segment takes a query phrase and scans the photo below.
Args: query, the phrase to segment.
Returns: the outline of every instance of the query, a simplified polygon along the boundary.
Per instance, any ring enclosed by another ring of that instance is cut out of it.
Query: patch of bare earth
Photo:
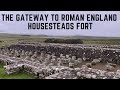
[[[91,65],[93,66],[91,68],[95,69],[104,70],[106,71],[106,66],[104,66],[108,64],[105,63],[99,63],[95,65]],[[76,66],[75,67],[75,68],[79,67],[80,68],[83,66],[81,65],[86,65],[86,63],[92,63],[89,61],[85,61],[87,62],[82,62],[82,63]],[[119,68],[120,70],[120,65],[115,65],[117,66],[113,68],[110,72],[116,72]],[[68,67],[68,64],[65,64],[63,65]]]

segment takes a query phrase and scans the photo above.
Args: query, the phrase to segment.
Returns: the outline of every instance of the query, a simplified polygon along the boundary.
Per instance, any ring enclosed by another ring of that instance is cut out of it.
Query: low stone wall
[[[18,62],[19,61],[14,58],[10,58],[9,56],[3,55],[0,54],[0,62],[4,64],[8,64],[6,65],[11,64]],[[14,59],[15,59],[15,60],[14,61]]]
[[[35,52],[37,52],[37,55],[41,55],[39,54],[42,52],[46,54],[51,54],[49,55],[55,54],[55,56],[60,57],[60,54],[67,55],[67,53],[70,57],[75,56],[78,58],[81,58],[87,61],[92,61],[94,59],[101,58],[102,60],[102,62],[109,62],[113,63],[120,64],[120,52],[119,45],[114,46],[104,45],[106,46],[95,45],[97,46],[93,45],[94,46],[90,45],[92,46],[88,45],[81,45],[77,44],[79,45],[59,44],[49,44],[43,43],[39,44],[35,44],[37,45],[31,44],[20,44],[12,45],[8,47],[5,47],[10,50],[15,50],[19,52],[20,55],[22,52],[22,50],[34,53]],[[2,48],[1,49],[2,51]]]
[[[120,79],[120,72],[116,71],[118,72],[109,72],[101,70],[89,68],[84,69],[86,68],[80,68],[80,69],[77,73],[77,78],[80,79]]]
[[[25,70],[23,68],[23,64],[19,64],[16,63],[12,64],[4,66],[5,71],[7,74],[11,74],[21,72],[19,71]]]
[[[4,66],[4,68],[7,74],[10,74],[22,71],[24,71],[34,75],[36,77],[42,79],[120,79],[120,70],[118,70],[115,72],[111,72],[95,69],[89,68],[85,65],[82,66],[82,68],[72,68],[64,66],[53,66],[49,65],[45,66],[44,64],[37,63],[39,62],[34,62],[26,60],[22,60],[21,58],[21,60],[17,58],[16,59],[11,57],[6,56],[6,59],[4,54],[0,56],[4,58],[1,59],[6,61],[7,58],[8,61],[6,62],[9,62],[9,60],[16,61],[11,64],[9,63],[8,65]]]
[[[45,44],[47,43],[31,44],[26,43],[22,44],[21,43],[19,44],[2,47],[0,49],[0,62],[1,62],[7,65],[3,67],[5,68],[7,74],[10,74],[18,72],[22,70],[23,71],[33,74],[38,78],[43,79],[120,79],[120,70],[118,70],[115,72],[111,72],[95,69],[90,68],[86,67],[79,68],[75,68],[74,65],[80,64],[83,62],[88,61],[92,61],[96,59],[99,60],[104,63],[108,62],[118,64],[120,64],[120,52],[119,45],[114,46],[101,45],[103,46],[97,45],[84,45],[76,44],[78,45],[66,44]]]
[[[109,72],[101,70],[89,68],[76,68],[72,70],[70,70],[72,71],[68,70],[58,73],[54,74],[47,77],[44,78],[46,79],[120,79],[120,70],[117,70],[117,72]]]
[[[43,79],[48,76],[59,72],[63,70],[65,70],[69,69],[69,67],[59,66],[60,67],[56,66],[45,66],[41,65],[41,67],[39,64],[39,67],[29,64],[25,62],[21,63],[23,64],[16,63],[4,66],[4,68],[7,74],[11,74],[16,73],[22,71],[32,74],[36,77],[40,79]]]

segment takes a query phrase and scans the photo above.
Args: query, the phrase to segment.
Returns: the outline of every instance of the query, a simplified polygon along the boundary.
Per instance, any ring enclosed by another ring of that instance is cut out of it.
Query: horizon
[[[106,37],[107,38],[108,37],[115,38],[113,37],[118,38],[120,37],[119,35],[119,37],[117,36],[112,36],[114,37],[108,36],[92,36],[80,35],[53,35],[41,34],[25,34],[21,33],[23,34],[18,33],[20,34],[12,33],[1,33],[0,31],[0,35],[3,34],[9,34],[13,35],[11,34],[18,35],[24,35],[37,36],[37,35],[40,36],[38,35],[43,36],[48,36],[61,37],[61,36],[70,37],[78,36],[79,38],[79,36],[88,37]]]

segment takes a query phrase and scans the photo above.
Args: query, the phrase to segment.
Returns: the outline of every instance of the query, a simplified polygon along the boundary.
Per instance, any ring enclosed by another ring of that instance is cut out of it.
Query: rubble
[[[92,64],[90,63],[86,63],[86,66],[89,68],[93,67],[92,66]]]
[[[106,65],[106,70],[111,71],[114,67],[110,65]]]

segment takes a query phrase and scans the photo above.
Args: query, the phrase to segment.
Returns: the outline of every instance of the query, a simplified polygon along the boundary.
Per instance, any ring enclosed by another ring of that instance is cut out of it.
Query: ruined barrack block
[[[86,67],[79,68],[78,66],[77,70],[74,66],[83,62],[88,61],[96,63],[96,64],[100,62],[101,63],[108,63],[108,64],[112,63],[112,65],[120,64],[120,45],[95,45],[75,44],[62,44],[44,43],[18,43],[18,44],[1,47],[0,48],[0,62],[4,63],[5,64],[4,68],[7,74],[10,74],[22,71],[24,71],[34,75],[38,78],[43,79],[120,79],[120,70],[118,70],[115,72],[111,72],[95,69],[90,68]],[[63,65],[66,64],[65,66]],[[72,68],[71,66],[72,64]]]
[[[120,71],[114,72],[109,72],[102,70],[95,69],[89,68],[76,68],[79,70],[72,69],[74,70],[67,69],[69,70],[62,71],[58,73],[56,73],[47,77],[44,78],[47,79],[120,79]]]
[[[25,71],[35,75],[36,76],[41,79],[41,78],[44,79],[120,79],[120,70],[118,70],[115,72],[109,72],[101,70],[84,67],[80,68],[71,68],[63,66],[45,66],[41,64],[34,62],[26,60],[21,60],[17,58],[16,57],[17,62],[15,62],[15,63],[4,66],[4,68],[7,74],[10,74],[18,72],[22,70],[23,71]],[[10,57],[11,59],[13,58],[11,57]],[[15,60],[14,57],[13,60]],[[7,58],[9,58],[8,56]],[[4,58],[5,60],[5,57]]]
[[[87,61],[93,61],[91,60],[100,58],[102,59],[101,62],[109,62],[113,63],[120,64],[120,45],[89,45],[75,44],[77,45],[69,44],[61,44],[45,43],[35,43],[37,44],[31,43],[19,43],[15,45],[11,45],[7,47],[4,48],[20,51],[18,52],[21,53],[23,49],[26,53],[26,51],[33,52],[37,52],[37,56],[38,55],[42,52],[46,54],[48,54],[52,55],[54,52],[55,56],[60,57],[60,54],[63,54],[65,57],[65,55],[69,55],[69,57],[76,56],[76,58],[81,58]],[[2,48],[1,49],[2,51]]]

